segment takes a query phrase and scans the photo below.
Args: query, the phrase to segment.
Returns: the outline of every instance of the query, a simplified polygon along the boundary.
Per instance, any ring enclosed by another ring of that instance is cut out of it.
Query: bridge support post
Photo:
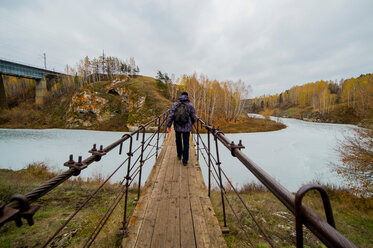
[[[42,79],[38,80],[36,80],[35,91],[35,103],[38,104],[42,104],[44,101],[44,97],[46,96],[47,90],[47,80],[44,76]]]
[[[7,102],[5,88],[3,81],[3,77],[1,73],[0,75],[0,109],[7,108]]]

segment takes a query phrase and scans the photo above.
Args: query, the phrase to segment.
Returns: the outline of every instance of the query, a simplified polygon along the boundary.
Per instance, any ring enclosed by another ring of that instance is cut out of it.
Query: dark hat
[[[188,93],[186,92],[182,92],[181,95],[185,95],[188,96]]]

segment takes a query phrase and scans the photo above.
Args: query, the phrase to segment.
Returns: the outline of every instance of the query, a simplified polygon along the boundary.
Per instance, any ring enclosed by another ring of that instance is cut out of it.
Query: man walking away
[[[178,101],[173,104],[171,108],[167,123],[167,131],[171,132],[172,123],[174,123],[174,127],[176,136],[177,156],[180,161],[182,157],[183,166],[186,166],[188,162],[189,156],[189,139],[192,128],[193,123],[196,121],[195,110],[194,106],[190,102],[187,92],[183,92],[179,98]]]

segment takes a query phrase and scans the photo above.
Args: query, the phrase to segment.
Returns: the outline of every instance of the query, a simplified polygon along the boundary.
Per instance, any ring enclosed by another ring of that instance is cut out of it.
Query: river
[[[339,163],[338,153],[336,149],[337,144],[348,136],[353,135],[353,129],[357,126],[349,125],[318,123],[307,122],[294,119],[278,118],[288,127],[279,131],[259,133],[226,134],[228,138],[237,143],[240,138],[246,148],[242,151],[252,160],[289,190],[294,192],[302,185],[316,180],[322,182],[341,186],[345,185],[341,178],[331,171],[330,163]],[[106,146],[120,138],[124,132],[114,132],[79,130],[49,129],[44,130],[10,129],[0,129],[0,168],[19,170],[34,162],[44,162],[55,171],[63,171],[67,168],[62,165],[68,158],[68,154],[74,154],[74,159],[81,155],[85,158],[90,155],[88,151],[94,143]],[[256,181],[249,171],[236,159],[231,157],[230,153],[225,147],[219,146],[222,167],[236,186]],[[118,156],[118,148],[102,158],[100,162],[94,163],[80,174],[84,177],[90,177],[105,176],[111,173],[123,160],[123,156]],[[151,158],[144,167],[144,177],[147,177],[155,160]],[[123,167],[112,180],[120,180],[125,173]],[[201,160],[203,174],[206,180],[207,170]],[[122,150],[127,151],[127,145]],[[206,141],[206,135],[202,138]]]

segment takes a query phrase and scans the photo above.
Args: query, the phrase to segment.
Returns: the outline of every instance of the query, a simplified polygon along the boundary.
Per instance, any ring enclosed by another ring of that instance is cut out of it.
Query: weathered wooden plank
[[[193,209],[193,219],[195,223],[195,229],[197,244],[198,247],[227,247],[223,236],[217,219],[213,210],[211,202],[208,196],[208,192],[205,184],[203,178],[200,166],[196,156],[192,157],[193,161],[194,169],[191,175],[194,179],[191,190],[195,196],[192,200],[196,203],[192,203]],[[195,149],[193,146],[192,150],[195,154]]]
[[[180,184],[181,162],[176,158],[176,146],[174,145],[170,148],[173,149],[171,154],[175,154],[174,156],[173,173],[172,177],[170,206],[169,211],[168,220],[169,224],[167,228],[167,237],[166,235],[167,247],[180,247],[180,212],[179,214],[180,206]]]
[[[197,184],[195,173],[196,172],[195,168],[193,168],[189,171],[191,172],[190,177],[190,182],[191,196],[190,196],[192,212],[194,227],[197,247],[211,247],[210,244],[210,237],[208,232],[208,228],[204,219],[204,215],[200,200],[201,191],[199,191],[196,184]]]
[[[174,165],[174,160],[173,149],[168,149],[169,153],[164,162],[165,168],[164,179],[163,177],[164,183],[163,188],[159,197],[159,205],[154,228],[154,232],[152,238],[151,247],[166,247],[166,237],[168,224],[168,216],[170,204],[169,203],[171,196],[172,177],[173,173]]]
[[[139,202],[131,219],[128,229],[129,233],[129,237],[124,239],[122,243],[122,247],[226,247],[226,245],[213,209],[210,200],[207,196],[207,189],[204,183],[200,167],[195,154],[195,150],[191,140],[190,159],[188,166],[183,166],[180,160],[177,159],[174,133],[168,136],[167,141],[151,174],[145,185]]]
[[[210,199],[206,196],[207,197],[200,197],[200,199],[205,218],[205,220],[207,224],[209,234],[211,243],[211,247],[227,247],[224,238],[214,211],[212,207]]]
[[[150,247],[152,240],[155,225],[158,211],[158,208],[160,204],[161,196],[161,191],[162,193],[164,182],[165,184],[164,177],[166,172],[167,164],[167,159],[170,155],[170,151],[166,150],[165,158],[163,160],[161,164],[159,173],[154,183],[154,187],[151,195],[149,199],[149,206],[145,215],[141,229],[138,235],[139,237],[136,243],[136,247]]]
[[[136,205],[135,210],[129,222],[127,230],[127,236],[122,241],[122,247],[135,247],[137,241],[139,237],[139,233],[143,224],[143,221],[145,217],[146,211],[150,205],[150,201],[149,199],[155,184],[154,183],[160,171],[160,167],[164,159],[167,149],[163,149],[160,153],[158,158],[143,188],[141,193],[141,197]],[[169,136],[165,142],[165,147],[169,141]]]
[[[181,169],[180,193],[180,241],[181,247],[195,247],[195,240],[193,223],[191,211],[191,206],[189,194],[189,185],[188,181],[189,175],[189,166],[182,166]]]

